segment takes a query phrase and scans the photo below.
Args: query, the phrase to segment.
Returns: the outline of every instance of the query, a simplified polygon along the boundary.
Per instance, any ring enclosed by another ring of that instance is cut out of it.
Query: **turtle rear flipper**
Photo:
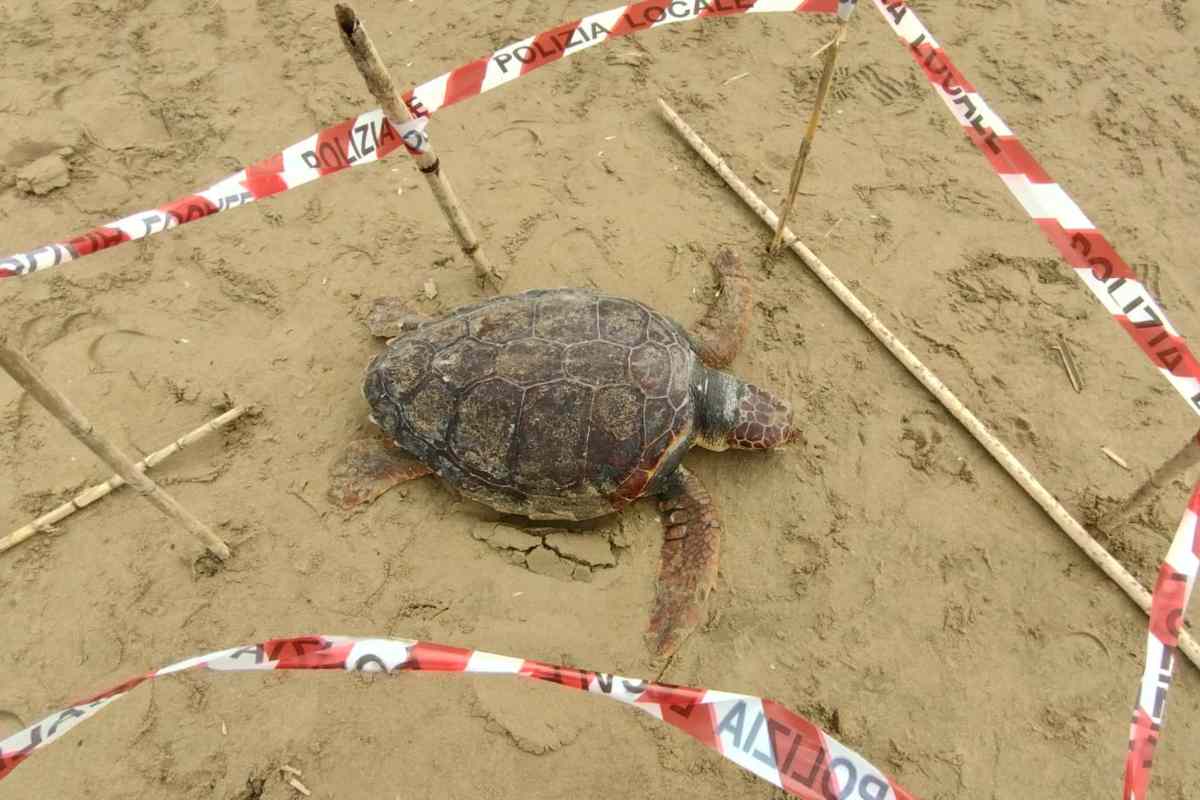
[[[378,437],[370,437],[351,442],[339,455],[331,467],[328,496],[331,501],[343,509],[348,510],[372,502],[400,483],[422,477],[433,472],[429,467],[413,458],[385,439]]]
[[[658,572],[657,595],[646,638],[648,644],[657,656],[672,656],[682,642],[706,620],[707,600],[717,581],[720,541],[720,525],[709,494],[698,478],[683,467],[679,467],[662,493],[660,504],[664,535]]]
[[[714,258],[713,267],[719,282],[719,293],[704,316],[688,333],[703,364],[714,369],[722,369],[728,367],[739,352],[749,326],[752,308],[752,292],[749,279],[744,272],[740,258],[730,249],[722,248]]]
[[[376,298],[372,303],[366,321],[366,325],[371,334],[378,338],[390,339],[416,329],[421,325],[432,320],[430,318],[410,311],[402,298],[394,296]]]

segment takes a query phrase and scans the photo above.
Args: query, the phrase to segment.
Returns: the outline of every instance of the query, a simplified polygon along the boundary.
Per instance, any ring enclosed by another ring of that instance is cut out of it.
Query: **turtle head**
[[[702,388],[697,442],[709,450],[744,449],[764,450],[781,448],[801,440],[801,431],[793,425],[793,411],[789,403],[759,387],[717,370],[709,370]]]

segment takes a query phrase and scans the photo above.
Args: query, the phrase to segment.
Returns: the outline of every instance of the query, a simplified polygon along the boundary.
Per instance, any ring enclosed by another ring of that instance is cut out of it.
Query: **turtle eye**
[[[799,431],[793,427],[793,411],[788,403],[753,385],[746,384],[739,400],[737,422],[727,439],[729,446],[734,448],[764,450],[783,446],[799,440]]]

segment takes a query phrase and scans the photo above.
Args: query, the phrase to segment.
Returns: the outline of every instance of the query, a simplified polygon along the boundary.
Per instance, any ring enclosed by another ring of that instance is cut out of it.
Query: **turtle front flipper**
[[[748,329],[752,308],[752,292],[749,279],[744,272],[740,258],[729,248],[721,248],[712,263],[719,282],[718,294],[705,315],[689,332],[698,354],[705,365],[715,369],[722,369],[730,365],[738,353]]]
[[[717,581],[720,541],[720,525],[709,494],[697,477],[682,466],[677,469],[660,496],[664,538],[658,572],[657,595],[646,638],[649,646],[657,656],[673,656],[682,642],[706,620],[707,600]]]
[[[366,321],[366,325],[371,334],[378,338],[390,339],[416,329],[421,325],[432,320],[428,317],[410,311],[402,298],[393,296],[376,298],[372,303]]]
[[[372,502],[400,483],[422,477],[431,473],[431,468],[413,458],[385,439],[377,436],[352,441],[339,455],[330,469],[329,499],[345,511]]]

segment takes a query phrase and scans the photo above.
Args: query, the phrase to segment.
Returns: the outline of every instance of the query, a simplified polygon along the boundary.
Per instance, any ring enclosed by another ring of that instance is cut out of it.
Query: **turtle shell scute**
[[[509,342],[500,350],[496,364],[496,374],[518,385],[528,386],[560,379],[564,376],[563,353],[564,348],[560,343],[534,338],[525,338]]]
[[[669,393],[672,363],[668,350],[663,346],[648,342],[632,351],[630,362],[631,383],[637,386],[649,397],[665,397]]]
[[[604,298],[598,303],[600,337],[606,341],[628,346],[635,346],[645,341],[649,312],[638,304],[624,300]]]
[[[488,378],[495,372],[498,355],[500,348],[496,345],[490,344],[470,338],[463,338],[437,352],[431,359],[431,368],[439,376],[442,381],[456,388],[462,388],[480,380]]]
[[[569,346],[566,350],[564,365],[566,374],[574,380],[593,386],[627,383],[627,364],[629,357],[629,348],[603,341],[590,341]]]
[[[590,407],[592,389],[565,381],[558,381],[531,388],[526,391],[515,438],[514,473],[520,487],[536,494],[577,485],[583,480],[589,422],[587,415],[579,410]]]
[[[428,372],[434,348],[424,341],[413,339],[401,339],[391,346],[376,360],[377,369],[383,374],[388,392],[394,399],[411,392],[424,378]]]
[[[656,316],[651,318],[648,323],[647,336],[649,341],[665,345],[675,344],[678,340],[674,326],[661,318]]]
[[[644,419],[645,442],[652,443],[671,432],[673,427],[676,414],[675,410],[668,398],[650,398],[645,402]]]
[[[468,328],[470,335],[483,341],[500,344],[523,338],[527,338],[532,334],[533,320],[533,304],[526,299],[519,298],[503,298],[492,304],[486,305],[471,315],[468,321]]]
[[[509,454],[523,398],[521,388],[501,379],[492,379],[477,384],[463,394],[457,405],[457,412],[448,444],[451,452],[461,463],[495,479],[503,481],[510,477]]]
[[[466,318],[449,318],[425,323],[417,329],[420,339],[436,349],[445,347],[469,335]],[[402,340],[406,338],[416,338],[402,334]]]
[[[557,342],[566,345],[595,340],[599,338],[597,306],[598,298],[590,293],[574,290],[568,290],[557,294],[545,293],[535,302],[536,319],[534,326],[535,335],[539,338]]]
[[[411,394],[406,405],[408,426],[413,433],[432,445],[444,439],[456,406],[456,400],[452,387],[436,377],[430,375],[420,387]]]
[[[672,346],[668,351],[670,362],[669,374],[670,382],[668,397],[675,408],[679,408],[683,404],[690,394],[692,376],[690,366],[692,352],[680,346]]]
[[[641,438],[645,400],[643,393],[636,387],[627,384],[608,386],[597,390],[593,399],[591,421],[593,429],[601,429],[616,439],[640,442]]]

